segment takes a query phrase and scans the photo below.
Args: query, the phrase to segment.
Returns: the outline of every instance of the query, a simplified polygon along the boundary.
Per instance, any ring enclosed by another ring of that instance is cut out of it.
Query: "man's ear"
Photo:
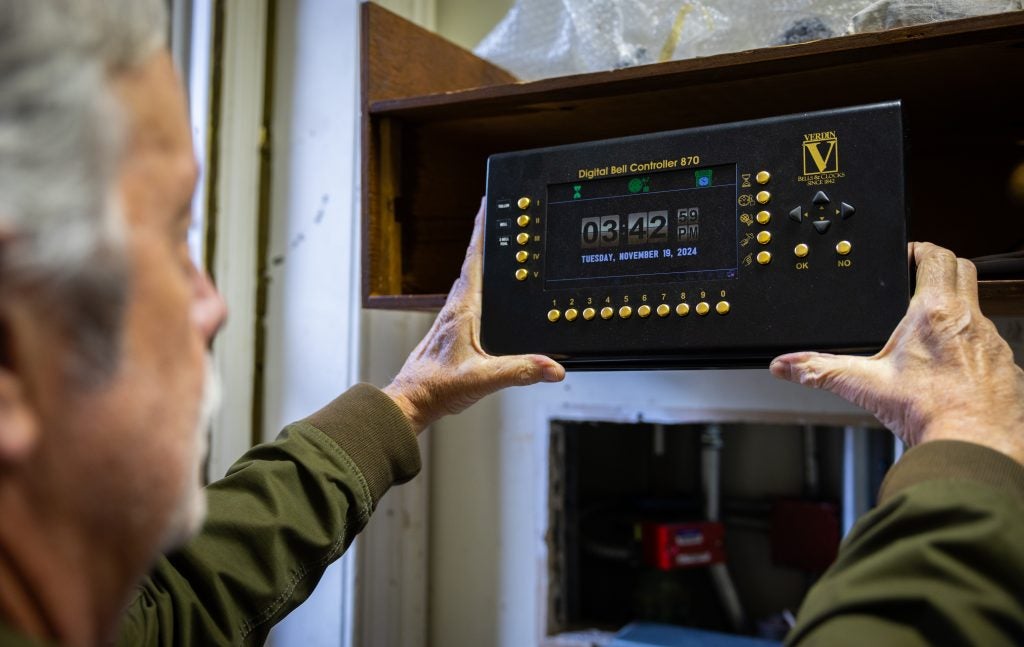
[[[13,307],[12,293],[9,287],[4,284],[0,301],[0,467],[20,462],[32,452],[38,440],[41,427],[40,421],[25,384],[26,376],[18,356],[19,345],[22,329],[38,335],[38,327],[30,320],[26,321],[21,308]],[[0,259],[14,235],[7,218],[2,218],[0,223]]]
[[[26,328],[30,321],[24,321],[24,313],[6,303],[0,304],[0,467],[20,462],[32,452],[38,440],[41,424],[25,381],[28,377],[20,360],[17,346],[20,340],[33,346],[36,329]],[[20,332],[29,332],[28,339],[18,340]]]
[[[38,418],[32,404],[27,398],[19,376],[14,373],[9,366],[0,366],[0,466],[19,463],[24,460],[33,450],[38,440],[40,426]]]

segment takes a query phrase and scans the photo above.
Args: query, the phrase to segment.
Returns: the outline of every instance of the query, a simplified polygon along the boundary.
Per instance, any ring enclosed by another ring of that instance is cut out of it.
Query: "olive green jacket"
[[[208,487],[208,518],[200,535],[182,550],[159,561],[125,614],[118,645],[262,645],[271,627],[310,596],[326,567],[339,557],[365,526],[378,501],[392,485],[410,480],[421,468],[417,440],[406,417],[388,396],[371,386],[358,385],[306,420],[288,426],[275,442],[253,448],[231,467],[226,476]]]
[[[310,594],[327,565],[340,556],[368,519],[377,502],[391,485],[410,479],[420,468],[415,437],[401,411],[382,392],[363,384],[352,389],[316,415],[287,427],[276,442],[251,449],[223,478],[209,487],[209,516],[202,534],[184,549],[159,561],[126,611],[118,645],[259,645],[271,627]],[[986,647],[1024,643],[1024,468],[1002,454],[968,443],[934,441],[909,451],[886,477],[878,507],[860,521],[843,544],[839,558],[810,593],[786,644],[803,646],[978,645]],[[40,647],[0,626],[0,645]]]
[[[785,644],[803,647],[961,645],[988,647],[1024,644],[1024,467],[1005,455],[977,445],[954,441],[937,441],[917,446],[906,453],[888,473],[880,491],[879,505],[857,523],[843,542],[837,560],[810,591]]]

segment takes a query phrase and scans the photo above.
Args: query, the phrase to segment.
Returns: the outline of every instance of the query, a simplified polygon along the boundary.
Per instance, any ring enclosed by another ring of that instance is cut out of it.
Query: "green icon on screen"
[[[650,177],[635,177],[630,180],[628,185],[628,189],[631,193],[650,192]]]
[[[712,170],[709,169],[705,170],[699,170],[695,172],[696,184],[697,187],[709,187],[712,183]]]
[[[573,199],[581,199],[582,197],[581,193],[582,187],[582,185],[574,185],[574,192]]]

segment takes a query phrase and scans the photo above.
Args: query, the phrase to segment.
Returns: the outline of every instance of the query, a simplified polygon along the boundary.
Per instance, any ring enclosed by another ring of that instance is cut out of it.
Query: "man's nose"
[[[205,270],[196,268],[195,291],[192,309],[193,320],[206,342],[210,343],[225,321],[227,316],[227,307],[223,298],[212,282],[209,275]]]

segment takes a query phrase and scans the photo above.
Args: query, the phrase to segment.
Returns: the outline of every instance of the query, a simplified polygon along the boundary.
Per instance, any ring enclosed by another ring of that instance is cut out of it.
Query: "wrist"
[[[420,410],[408,396],[402,387],[394,382],[381,389],[383,393],[392,399],[408,420],[415,434],[418,436],[427,425],[423,420]]]
[[[931,421],[923,427],[913,445],[917,445],[934,441],[947,440],[967,442],[992,449],[1009,457],[1024,467],[1024,415],[1016,416],[1009,415],[996,420],[989,416],[951,416]]]

